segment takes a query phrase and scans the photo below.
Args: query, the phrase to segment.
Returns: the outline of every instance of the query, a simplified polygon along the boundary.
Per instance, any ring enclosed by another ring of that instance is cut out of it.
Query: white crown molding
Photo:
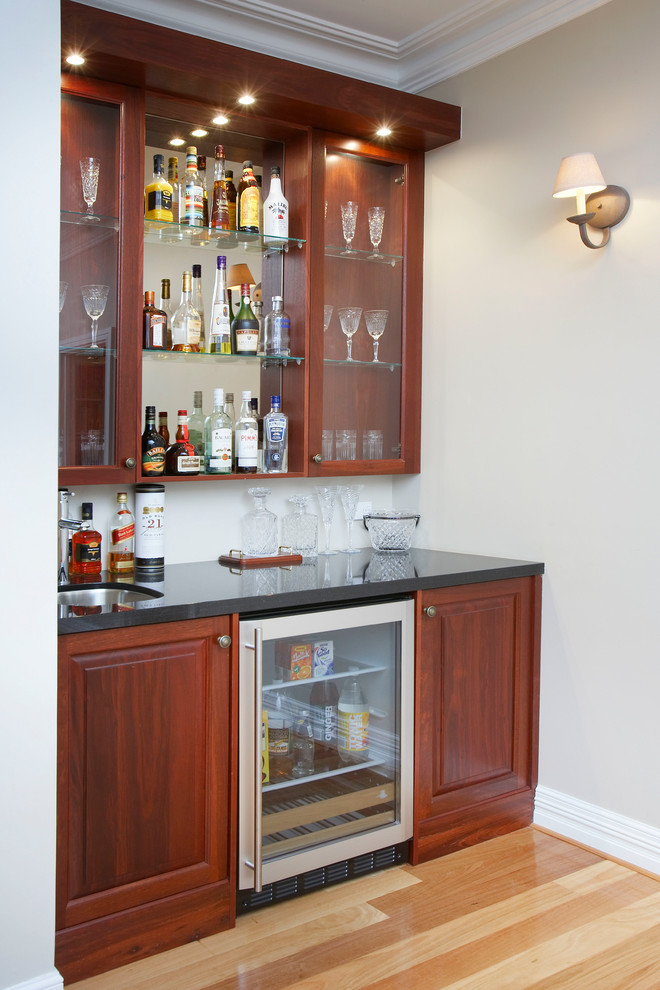
[[[551,789],[540,786],[536,789],[534,823],[551,831],[649,872],[660,875],[660,829],[653,827]]]
[[[81,0],[89,5],[189,33],[412,93],[417,93],[603,5],[610,0],[476,0],[467,6],[458,2],[455,11],[397,42],[372,34],[348,29],[339,24],[261,0],[252,0],[248,6],[241,0]]]

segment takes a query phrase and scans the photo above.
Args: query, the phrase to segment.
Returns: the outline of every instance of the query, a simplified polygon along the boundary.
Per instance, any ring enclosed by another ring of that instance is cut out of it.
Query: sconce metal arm
[[[601,242],[596,244],[591,241],[587,229],[587,224],[596,217],[596,213],[590,213],[580,214],[567,218],[568,221],[578,225],[582,242],[588,247],[592,249],[598,249],[603,247],[608,243],[610,236],[610,227],[601,228],[603,236]]]

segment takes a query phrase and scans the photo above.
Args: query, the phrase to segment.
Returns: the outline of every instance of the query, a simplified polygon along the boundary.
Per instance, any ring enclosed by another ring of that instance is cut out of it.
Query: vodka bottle
[[[204,190],[198,173],[196,147],[190,145],[186,150],[186,170],[184,174],[182,185],[182,197],[183,201],[180,205],[180,224],[195,227],[203,227],[203,206]]]
[[[202,349],[200,345],[201,331],[201,322],[199,314],[192,304],[191,297],[191,272],[185,271],[182,278],[182,289],[181,302],[174,315],[172,323],[172,351],[198,352]]]
[[[229,295],[227,287],[226,256],[217,256],[217,264],[208,337],[208,349],[210,353],[231,354],[231,315]]]
[[[194,445],[196,454],[200,457],[200,467],[203,471],[204,445],[204,433],[205,419],[202,407],[203,403],[203,396],[202,391],[194,391],[192,415],[188,418],[188,441]]]
[[[264,355],[288,355],[290,351],[290,318],[283,308],[283,300],[281,296],[272,296],[272,310],[266,315],[264,323]]]
[[[235,449],[236,473],[256,473],[258,462],[258,425],[250,406],[251,394],[250,390],[243,390],[241,407],[234,431],[235,439]]]
[[[206,474],[229,474],[232,470],[232,422],[224,410],[224,390],[216,387],[213,392],[214,400],[213,411],[206,419],[204,429],[204,459]]]
[[[264,451],[263,456],[263,470],[267,473],[283,473],[287,471],[288,463],[288,418],[281,410],[281,400],[279,395],[273,395],[271,399],[271,408],[269,413],[264,417],[263,426],[264,437],[263,444]]]
[[[282,190],[279,166],[272,166],[271,171],[271,177],[269,193],[263,205],[263,212],[264,216],[263,225],[264,242],[269,243],[282,239],[288,238],[288,228],[289,206]]]
[[[206,351],[206,333],[203,298],[202,285],[201,264],[193,264],[192,269],[192,273],[191,290],[192,288],[191,301],[193,306],[199,314],[200,318],[200,351]]]

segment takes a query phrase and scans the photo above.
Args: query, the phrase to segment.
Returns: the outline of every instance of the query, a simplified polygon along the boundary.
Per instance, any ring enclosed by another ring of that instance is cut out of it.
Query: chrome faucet
[[[68,573],[69,551],[69,531],[79,530],[82,526],[82,521],[74,519],[68,517],[69,506],[68,499],[76,493],[65,488],[59,488],[59,495],[58,532],[59,551],[58,574],[58,585],[68,583],[69,577]]]

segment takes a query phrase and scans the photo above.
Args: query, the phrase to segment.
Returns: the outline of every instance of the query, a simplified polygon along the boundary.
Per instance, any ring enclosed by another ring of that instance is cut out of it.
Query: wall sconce
[[[630,203],[629,193],[622,187],[606,184],[594,155],[590,153],[579,153],[562,158],[552,196],[559,198],[577,196],[577,214],[566,219],[579,226],[582,241],[588,248],[599,249],[609,242],[610,228],[619,223],[627,214]],[[593,243],[588,236],[587,225],[603,230],[603,236],[600,243]]]

